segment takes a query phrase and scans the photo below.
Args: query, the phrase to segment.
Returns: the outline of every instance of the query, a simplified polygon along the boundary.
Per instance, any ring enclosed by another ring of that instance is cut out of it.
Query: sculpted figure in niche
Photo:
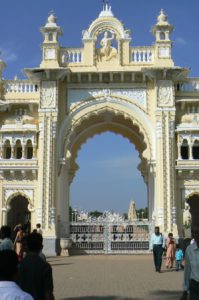
[[[114,35],[113,33],[111,38],[110,36],[109,38],[107,30],[104,34],[104,36],[101,41],[100,44],[102,47],[103,48],[97,49],[97,60],[101,62],[104,57],[105,61],[110,61],[112,58],[117,56],[117,49],[111,46],[112,42],[115,39]]]

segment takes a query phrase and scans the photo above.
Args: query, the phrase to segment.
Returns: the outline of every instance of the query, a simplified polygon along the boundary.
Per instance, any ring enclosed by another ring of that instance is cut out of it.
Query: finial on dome
[[[99,17],[114,17],[114,16],[111,9],[111,5],[110,5],[108,0],[105,1],[103,0],[103,9],[99,15]]]
[[[165,13],[163,9],[162,8],[158,17],[157,18],[157,22],[158,20],[157,25],[169,25],[169,23],[167,19],[168,19],[166,14]]]

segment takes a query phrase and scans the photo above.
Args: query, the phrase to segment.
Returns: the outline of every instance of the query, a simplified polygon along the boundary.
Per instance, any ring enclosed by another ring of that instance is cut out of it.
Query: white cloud
[[[187,45],[187,41],[184,39],[180,37],[178,37],[178,39],[177,37],[175,41],[177,45],[178,44],[183,46]]]
[[[0,46],[1,55],[2,59],[6,62],[12,62],[17,60],[17,55],[15,53],[8,49],[1,47]]]
[[[15,52],[12,50],[15,49],[15,51],[17,47],[12,41],[8,41],[0,45],[0,50],[2,59],[6,62],[5,63],[9,62],[8,63],[16,61],[18,57],[17,56]]]

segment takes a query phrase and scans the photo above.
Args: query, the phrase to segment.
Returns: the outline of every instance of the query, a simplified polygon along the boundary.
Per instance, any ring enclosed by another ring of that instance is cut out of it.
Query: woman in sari
[[[166,241],[166,268],[172,268],[173,266],[173,264],[175,259],[176,243],[172,233],[170,233],[169,232],[168,237]]]

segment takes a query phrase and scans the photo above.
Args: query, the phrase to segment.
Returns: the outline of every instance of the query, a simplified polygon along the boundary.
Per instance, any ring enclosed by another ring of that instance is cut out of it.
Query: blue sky
[[[71,186],[71,203],[74,208],[89,210],[103,210],[108,209],[120,212],[127,212],[130,200],[134,197],[137,207],[146,207],[146,187],[140,174],[136,169],[139,162],[138,153],[135,148],[127,139],[112,133],[105,133],[88,140],[81,148],[78,154],[77,162],[80,168],[75,177]],[[38,67],[41,61],[41,53],[40,46],[42,42],[42,36],[38,29],[45,24],[49,13],[53,9],[58,19],[58,23],[62,28],[65,35],[59,39],[62,47],[81,47],[81,33],[99,14],[102,8],[102,0],[34,0],[22,0],[18,1],[8,0],[1,3],[0,33],[0,49],[7,66],[3,76],[7,79],[13,79],[15,75],[23,79],[23,68]],[[173,46],[173,58],[176,65],[191,68],[190,76],[195,77],[199,76],[199,0],[193,0],[147,0],[110,0],[114,15],[125,24],[125,28],[132,30],[132,45],[136,46],[153,44],[154,38],[150,32],[151,28],[154,24],[161,8],[165,10],[170,22],[176,28],[172,34]]]

